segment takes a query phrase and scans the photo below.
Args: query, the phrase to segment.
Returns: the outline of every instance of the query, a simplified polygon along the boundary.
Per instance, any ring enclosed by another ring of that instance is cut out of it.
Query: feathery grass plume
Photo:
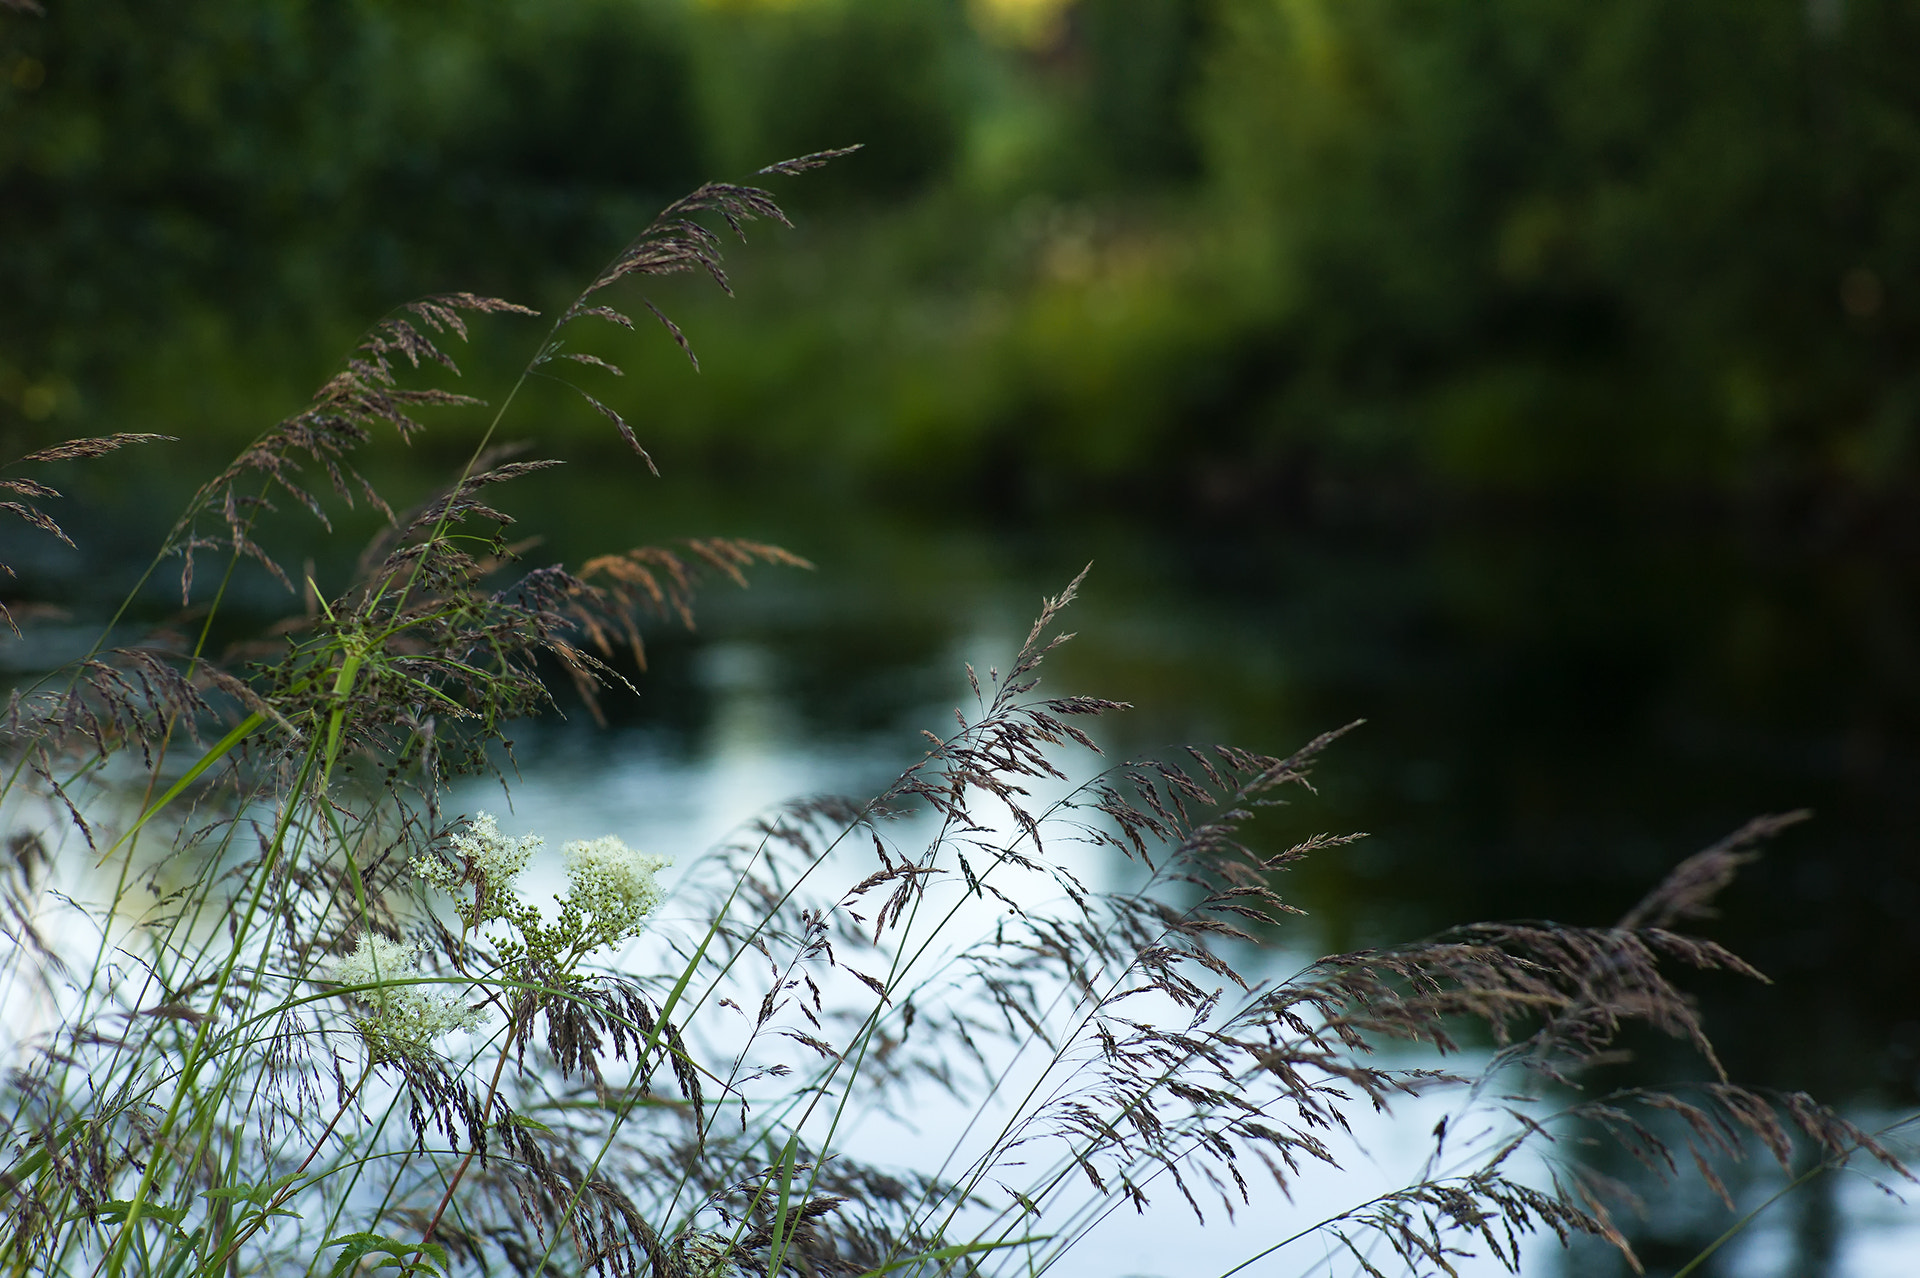
[[[26,477],[0,475],[0,492],[31,500],[0,499],[1,510],[71,546],[75,544],[58,522],[31,502],[59,498],[62,494],[50,485]],[[111,435],[68,440],[23,456],[7,466],[87,459],[103,456],[130,445],[171,440],[175,437],[146,433],[117,433]],[[12,613],[4,603],[0,603],[0,618],[17,636],[21,633]],[[10,578],[16,574],[10,565],[0,562],[0,571]],[[39,12],[34,6],[14,6],[29,12]]]
[[[609,673],[579,643],[637,630],[630,590],[603,591],[554,565],[496,585],[512,558],[491,489],[551,463],[510,460],[489,445],[498,414],[448,490],[415,511],[397,515],[351,461],[381,428],[412,436],[420,407],[475,408],[477,400],[405,382],[418,367],[458,370],[446,347],[473,314],[532,314],[525,307],[469,293],[417,301],[379,322],[309,406],[266,433],[202,488],[161,549],[181,561],[181,596],[195,598],[195,564],[214,551],[293,587],[297,573],[267,553],[255,530],[286,498],[330,528],[327,501],[368,502],[389,521],[346,590],[295,618],[248,664],[226,666],[206,653],[211,612],[197,636],[95,653],[40,689],[16,690],[6,721],[15,872],[8,882],[11,987],[40,1001],[43,1028],[9,1044],[9,1093],[22,1103],[10,1128],[24,1153],[0,1183],[16,1210],[4,1246],[9,1267],[206,1272],[326,1252],[325,1238],[287,1232],[288,1213],[320,1199],[335,1226],[348,1209],[330,1194],[372,1192],[366,1211],[419,1211],[417,1176],[373,1191],[390,1148],[482,1153],[497,1122],[523,1146],[536,1120],[515,1121],[443,1046],[490,1007],[520,1069],[537,1019],[563,1072],[598,1076],[600,1052],[659,1059],[682,1040],[637,988],[595,985],[567,969],[593,950],[636,934],[654,902],[651,859],[614,857],[605,842],[580,855],[579,953],[534,953],[546,966],[472,970],[449,934],[411,899],[422,854],[472,835],[439,814],[440,789],[461,768],[481,765],[504,725],[549,701],[534,661],[543,652],[595,680]],[[737,225],[746,214],[783,218],[765,192],[713,187],[673,210],[680,223],[705,210]],[[792,561],[775,547],[695,541],[688,560],[738,579],[744,563]],[[118,436],[42,449],[29,462],[89,457],[148,437]],[[689,621],[695,567],[672,572],[671,614]],[[73,921],[91,926],[98,946],[74,950],[51,939]],[[60,872],[90,876],[87,895],[50,890]],[[356,763],[385,779],[370,790],[341,783]],[[556,324],[522,377],[558,354]],[[673,1066],[695,1099],[699,1083],[684,1058]],[[215,1205],[192,1231],[177,1224],[208,1200]],[[53,490],[18,480],[13,490],[42,499]],[[584,1172],[592,1211],[609,1201]]]
[[[1612,1055],[1626,1026],[1644,1023],[1706,1048],[1695,1013],[1660,961],[1751,971],[1721,948],[1629,920],[1617,929],[1490,924],[1401,949],[1333,956],[1278,984],[1240,975],[1219,946],[1254,942],[1293,910],[1270,886],[1275,870],[1349,840],[1321,835],[1276,855],[1256,853],[1239,835],[1251,813],[1299,785],[1333,733],[1282,759],[1226,748],[1116,767],[1043,803],[1038,789],[1067,782],[1054,748],[1093,744],[1070,720],[1121,708],[1089,697],[1029,698],[1075,584],[1051,601],[1004,678],[994,672],[979,711],[871,805],[826,799],[775,813],[730,853],[695,962],[705,990],[695,1008],[725,1008],[740,1026],[720,1082],[738,1103],[738,1129],[709,1122],[704,1150],[786,1149],[789,1196],[807,1203],[816,1192],[863,1203],[868,1217],[855,1237],[818,1229],[786,1252],[798,1267],[849,1273],[963,1246],[978,1267],[1052,1265],[1119,1204],[1140,1208],[1169,1184],[1203,1220],[1208,1197],[1229,1213],[1253,1200],[1243,1168],[1258,1167],[1283,1193],[1313,1162],[1332,1169],[1354,1099],[1371,1108],[1468,1079],[1373,1062],[1375,1050],[1397,1041],[1455,1053],[1463,1018],[1507,1044],[1469,1097],[1509,1069],[1559,1084]],[[1477,1165],[1416,1183],[1318,1227],[1357,1250],[1369,1235],[1414,1270],[1471,1244],[1517,1267],[1517,1238],[1538,1230],[1626,1241],[1578,1165],[1543,1189],[1508,1171],[1521,1144],[1551,1141],[1552,1126],[1520,1115],[1512,1138],[1482,1152]],[[1023,1053],[1036,1064],[985,1150],[875,1200],[847,1194],[824,1170],[867,1172],[830,1144],[841,1117],[903,1102],[914,1084],[930,1082],[973,1104],[1002,1092]],[[1564,1129],[1620,1105],[1688,1105],[1727,1138],[1722,1154],[1743,1134],[1780,1148],[1775,1110],[1793,1114],[1806,1102],[1722,1087],[1697,1104],[1654,1092],[1595,1100],[1551,1119]],[[1060,851],[1081,844],[1137,857],[1152,870],[1147,886],[1127,893],[1088,892]],[[674,1205],[690,1200],[747,1239],[764,1237],[725,1205],[725,1178],[682,1169]],[[917,854],[892,845],[893,817],[917,800],[939,826]],[[1870,1138],[1823,1109],[1806,1134],[1880,1157]],[[1002,916],[974,943],[949,945],[967,900],[994,903]],[[837,894],[819,882],[822,868],[870,846],[873,868]],[[1648,900],[1706,904],[1697,857]],[[1169,885],[1196,897],[1184,907],[1169,903]],[[754,1099],[782,1078],[777,1103]]]
[[[638,547],[623,553],[597,556],[583,563],[578,576],[594,590],[572,614],[583,637],[606,659],[613,658],[618,647],[624,646],[640,670],[646,670],[646,651],[638,620],[646,616],[673,618],[688,630],[694,629],[693,598],[707,573],[714,573],[743,588],[748,584],[744,570],[757,562],[811,570],[813,564],[775,545],[734,538],[685,539],[685,555],[663,547]]]
[[[1705,915],[1740,863],[1788,818],[1767,818],[1686,863],[1614,927],[1482,923],[1404,946],[1329,956],[1281,978],[1264,959],[1298,907],[1278,890],[1282,871],[1358,836],[1319,834],[1275,853],[1245,834],[1256,812],[1301,796],[1334,731],[1283,757],[1218,745],[1163,759],[1105,761],[1089,727],[1123,702],[1039,691],[1080,577],[1050,600],[1005,672],[968,673],[973,704],[875,799],[812,798],[773,810],[716,853],[692,859],[668,924],[654,856],[610,835],[566,846],[566,891],[548,903],[526,893],[541,837],[441,809],[449,779],[494,764],[511,723],[552,702],[540,662],[551,657],[588,696],[622,680],[611,663],[655,619],[690,625],[697,583],[801,559],[760,542],[709,538],[518,571],[498,486],[550,466],[494,446],[503,401],[448,486],[412,511],[394,512],[350,461],[381,430],[411,436],[419,408],[477,409],[464,396],[409,385],[416,369],[457,370],[445,347],[472,315],[531,314],[500,300],[447,293],[383,318],[315,398],[205,485],[164,543],[192,599],[196,556],[307,587],[312,603],[230,662],[208,654],[209,632],[96,652],[8,709],[5,997],[30,1011],[6,1061],[0,1266],[22,1273],[430,1272],[629,1275],[991,1273],[1067,1268],[1112,1211],[1155,1203],[1230,1216],[1341,1166],[1356,1114],[1451,1088],[1458,1100],[1419,1176],[1334,1216],[1277,1229],[1270,1251],[1317,1236],[1364,1272],[1431,1272],[1474,1250],[1517,1270],[1528,1234],[1595,1235],[1626,1249],[1615,1192],[1580,1155],[1576,1138],[1605,1135],[1660,1175],[1698,1174],[1724,1194],[1715,1166],[1756,1142],[1784,1164],[1798,1143],[1906,1171],[1876,1139],[1806,1097],[1745,1089],[1724,1076],[1676,970],[1754,971],[1719,945],[1672,930]],[[714,183],[667,208],[551,324],[520,379],[616,365],[566,347],[573,322],[633,323],[605,299],[628,277],[703,270],[725,288],[718,230],[784,218],[765,190]],[[328,502],[369,502],[388,522],[332,596],[271,557],[255,532],[282,499],[327,523]],[[930,1088],[967,1114],[966,1136],[938,1166],[887,1167],[851,1155],[845,1134],[858,1121],[910,1113]],[[1666,1035],[1701,1055],[1709,1081],[1683,1089],[1576,1090],[1636,1026]],[[1121,891],[1088,887],[1088,858],[1134,862],[1139,880]],[[786,177],[845,153],[825,151],[762,171]],[[624,417],[574,386],[638,450]],[[1497,1049],[1469,1068],[1470,1034]]]

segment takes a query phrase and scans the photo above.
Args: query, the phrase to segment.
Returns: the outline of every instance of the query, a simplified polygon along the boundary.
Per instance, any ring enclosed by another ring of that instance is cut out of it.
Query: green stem
[[[1745,1230],[1759,1216],[1775,1203],[1826,1172],[1844,1164],[1845,1159],[1831,1157],[1817,1164],[1785,1185],[1743,1216],[1675,1273],[1671,1278],[1685,1278],[1696,1271],[1719,1249]]]

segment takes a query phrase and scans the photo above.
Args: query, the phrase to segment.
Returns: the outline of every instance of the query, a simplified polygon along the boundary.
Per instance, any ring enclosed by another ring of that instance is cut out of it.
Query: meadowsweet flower
[[[368,932],[360,937],[353,953],[333,964],[326,978],[343,986],[378,985],[374,988],[355,991],[352,997],[371,1011],[356,1022],[361,1033],[371,1046],[386,1055],[429,1051],[434,1040],[457,1029],[472,1029],[480,1023],[480,1014],[467,1007],[458,995],[443,992],[443,987],[404,984],[422,975],[417,949]]]
[[[417,877],[454,897],[459,914],[469,927],[505,916],[513,901],[512,884],[544,840],[534,833],[515,838],[501,834],[494,816],[483,811],[476,814],[465,831],[450,836],[449,843],[458,867],[434,855],[415,857],[411,865]],[[475,893],[470,903],[463,899],[462,888],[471,885]]]
[[[593,840],[568,842],[563,849],[570,888],[562,908],[571,907],[581,917],[582,939],[595,946],[609,946],[638,935],[647,916],[662,902],[663,894],[654,875],[672,863],[668,859],[639,852],[626,846],[616,835]]]

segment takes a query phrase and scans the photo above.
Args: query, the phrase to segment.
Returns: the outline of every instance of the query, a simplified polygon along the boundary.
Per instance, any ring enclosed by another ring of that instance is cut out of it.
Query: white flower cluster
[[[329,980],[344,986],[378,985],[353,992],[352,997],[373,1010],[359,1021],[360,1031],[377,1048],[387,1051],[411,1052],[428,1050],[434,1040],[454,1030],[477,1028],[481,1014],[467,1007],[457,995],[443,993],[440,987],[405,984],[422,976],[416,948],[369,933],[361,935],[353,954],[335,963],[327,974]]]
[[[493,815],[483,811],[476,814],[466,831],[452,835],[449,841],[458,863],[458,869],[436,856],[415,857],[411,867],[422,880],[454,897],[464,921],[471,926],[505,916],[505,910],[513,904],[512,885],[544,840],[533,833],[515,839],[502,834]],[[462,901],[461,888],[472,884],[475,894],[471,906]]]
[[[568,842],[563,848],[570,890],[565,901],[584,915],[586,939],[596,946],[613,945],[640,934],[645,918],[657,908],[664,896],[654,875],[673,863],[668,859],[639,852],[626,846],[616,835],[593,840]]]
[[[538,835],[504,836],[490,813],[477,812],[464,831],[449,838],[449,859],[423,854],[411,866],[422,881],[447,893],[466,928],[477,931],[491,924],[506,924],[505,933],[490,937],[500,961],[511,968],[529,964],[547,980],[572,972],[579,961],[596,950],[613,947],[636,936],[664,897],[654,875],[672,862],[628,848],[617,836],[566,843],[564,853],[570,888],[558,901],[559,918],[545,921],[539,908],[518,896],[515,882],[543,841]]]

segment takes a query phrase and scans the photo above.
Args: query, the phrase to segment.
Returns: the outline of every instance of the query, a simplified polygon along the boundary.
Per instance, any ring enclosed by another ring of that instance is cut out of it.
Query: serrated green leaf
[[[337,1237],[323,1244],[316,1255],[316,1259],[331,1247],[341,1246],[343,1250],[330,1271],[330,1278],[344,1278],[368,1255],[383,1254],[392,1258],[375,1265],[376,1269],[395,1268],[399,1275],[444,1273],[449,1265],[448,1254],[443,1246],[431,1242],[405,1241],[370,1232],[364,1231]]]

